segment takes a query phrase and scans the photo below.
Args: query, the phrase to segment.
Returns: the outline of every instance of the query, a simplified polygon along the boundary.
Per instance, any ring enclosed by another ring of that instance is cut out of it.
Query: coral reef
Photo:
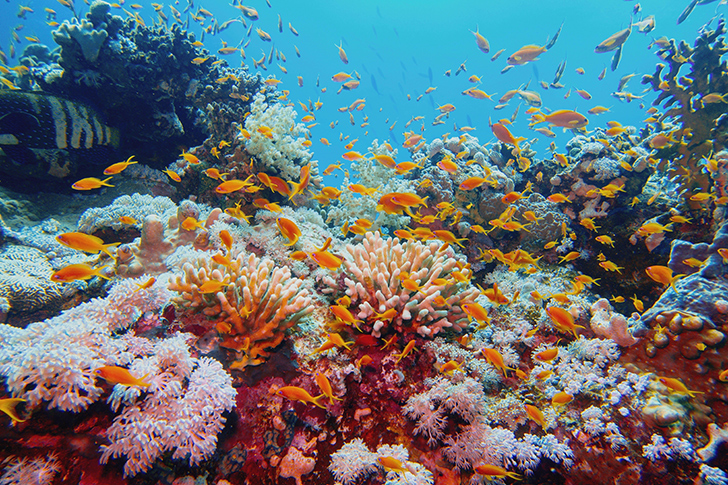
[[[177,217],[177,205],[170,199],[166,197],[153,197],[149,195],[136,194],[124,195],[115,199],[111,204],[104,207],[93,207],[86,210],[80,217],[77,224],[77,231],[92,234],[103,229],[111,229],[117,231],[126,226],[120,221],[120,217],[129,217],[137,221],[138,226],[147,216],[154,215],[162,221],[168,221],[172,217]]]
[[[36,249],[23,246],[7,245],[0,252],[0,320],[4,322],[10,312],[24,312],[31,313],[43,309],[56,309],[73,294],[73,287],[65,287],[61,284],[49,281],[54,269],[42,252]]]
[[[217,436],[224,426],[226,419],[222,414],[234,408],[236,392],[232,386],[232,379],[216,360],[209,358],[191,359],[183,337],[164,341],[156,346],[153,357],[138,363],[138,368],[148,372],[151,383],[150,392],[142,402],[128,405],[116,418],[105,434],[112,444],[102,446],[101,463],[107,463],[110,458],[125,457],[124,476],[132,476],[149,469],[153,462],[170,450],[174,459],[186,459],[192,467],[211,457],[217,448]]]
[[[268,103],[262,94],[255,94],[250,109],[250,114],[245,120],[245,127],[250,137],[239,134],[238,136],[245,139],[246,151],[260,161],[265,169],[278,171],[285,179],[296,179],[302,166],[306,165],[311,160],[311,153],[304,147],[305,135],[309,132],[302,123],[295,123],[296,113],[293,108],[276,103]],[[270,131],[260,131],[260,127],[267,127]],[[316,175],[314,162],[312,175]]]
[[[106,298],[93,300],[75,307],[47,320],[31,324],[23,330],[3,324],[0,339],[0,373],[6,380],[6,386],[14,396],[25,399],[31,408],[36,408],[46,402],[48,408],[78,412],[87,408],[102,395],[103,390],[95,375],[95,370],[105,364],[126,364],[130,356],[126,351],[134,342],[132,338],[113,338],[113,332],[130,328],[146,311],[155,311],[164,306],[171,295],[160,282],[143,291],[135,292],[136,282],[130,279],[119,282],[113,286]]]
[[[202,256],[193,263],[187,263],[183,266],[184,276],[178,276],[170,286],[171,290],[180,292],[177,303],[184,308],[196,312],[200,312],[209,319],[209,326],[217,329],[223,339],[220,345],[235,352],[233,368],[242,368],[250,364],[260,364],[284,339],[286,330],[297,324],[299,320],[311,312],[311,299],[307,290],[301,288],[303,280],[291,277],[290,268],[277,267],[272,260],[243,252],[228,255],[230,263],[221,264],[211,260],[209,255]]]
[[[347,250],[352,259],[345,259],[347,276],[344,280],[347,295],[351,298],[355,316],[368,322],[366,329],[374,336],[395,332],[414,331],[423,336],[434,336],[444,329],[459,331],[468,325],[468,316],[463,309],[463,304],[474,302],[479,291],[466,283],[454,279],[453,273],[458,271],[458,261],[452,248],[442,249],[442,244],[438,242],[425,243],[417,241],[400,242],[397,238],[384,238],[378,233],[368,232],[360,245],[347,245]],[[400,286],[405,274],[416,283],[418,289],[408,289]],[[389,310],[396,310],[396,315],[388,319],[380,316]]]
[[[673,138],[680,140],[658,151],[658,155],[672,175],[679,177],[681,191],[690,194],[695,190],[700,191],[710,186],[713,179],[711,171],[701,171],[700,164],[702,159],[725,148],[725,136],[719,133],[722,129],[718,121],[727,111],[723,103],[708,103],[705,97],[712,93],[722,93],[728,91],[728,80],[724,74],[725,66],[720,57],[728,51],[724,38],[726,30],[725,19],[719,19],[714,29],[704,28],[692,47],[684,41],[677,43],[673,39],[657,53],[668,64],[658,63],[654,74],[643,76],[642,83],[647,84],[658,95],[653,105],[665,104],[666,112],[661,116],[661,120],[673,117],[679,121],[679,128],[673,132]],[[725,196],[725,185],[716,183],[717,197]],[[696,210],[701,205],[688,199],[688,203]],[[667,66],[669,71],[663,73]]]

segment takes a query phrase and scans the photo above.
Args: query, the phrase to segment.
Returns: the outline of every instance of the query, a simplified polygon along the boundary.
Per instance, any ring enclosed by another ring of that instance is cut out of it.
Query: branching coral
[[[704,188],[710,185],[706,173],[701,171],[698,165],[702,158],[708,156],[711,151],[716,152],[725,147],[716,145],[716,141],[722,138],[715,133],[716,121],[727,111],[723,102],[712,102],[708,96],[715,93],[722,94],[728,91],[728,78],[725,74],[727,64],[720,59],[728,50],[724,37],[726,31],[725,20],[721,18],[714,30],[704,29],[692,48],[684,41],[676,45],[674,39],[657,53],[669,63],[669,72],[662,74],[666,64],[658,63],[654,74],[643,76],[642,84],[649,84],[653,91],[659,93],[656,100],[653,104],[658,105],[664,102],[665,108],[669,108],[661,119],[673,116],[678,117],[682,125],[681,134],[691,134],[688,143],[672,144],[658,153],[663,160],[674,158],[670,170],[681,177],[682,188],[689,190],[700,187]],[[679,78],[679,72],[684,65],[690,66],[690,72]],[[700,204],[689,202],[697,208]]]
[[[305,140],[304,136],[308,131],[303,124],[295,124],[296,112],[290,107],[285,107],[277,103],[268,104],[264,96],[257,93],[251,106],[250,115],[246,118],[245,127],[251,136],[246,142],[246,150],[262,162],[265,167],[279,170],[282,175],[289,179],[298,179],[300,167],[307,164],[311,158],[311,154],[304,145]],[[315,161],[312,167],[316,167]]]
[[[343,260],[348,274],[344,281],[347,288],[346,292],[356,307],[356,318],[372,320],[371,332],[375,337],[388,332],[389,328],[401,331],[407,327],[423,336],[434,336],[445,327],[458,331],[468,325],[468,317],[461,306],[466,303],[473,303],[480,292],[466,282],[456,280],[454,274],[460,262],[451,247],[443,250],[440,242],[425,243],[417,241],[400,242],[397,238],[382,238],[379,233],[367,233],[362,244],[346,246],[351,258]],[[401,281],[408,278],[418,284],[418,289],[414,291],[402,287]],[[392,309],[398,313],[390,320],[376,316]]]
[[[241,252],[232,255],[230,264],[220,264],[213,261],[206,255],[200,258],[194,263],[184,263],[184,276],[178,276],[170,286],[171,290],[180,292],[177,302],[183,307],[208,316],[224,339],[221,345],[243,354],[234,364],[232,368],[261,363],[271,350],[281,343],[287,329],[292,327],[303,317],[313,311],[309,291],[302,289],[303,281],[292,277],[289,268],[277,267],[272,260]]]

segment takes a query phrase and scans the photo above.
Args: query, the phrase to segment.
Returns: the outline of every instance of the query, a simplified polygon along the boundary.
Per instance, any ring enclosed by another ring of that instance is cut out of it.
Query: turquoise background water
[[[551,140],[528,129],[525,104],[516,97],[503,110],[493,110],[498,101],[478,100],[460,94],[473,85],[467,79],[472,74],[482,77],[479,88],[499,99],[506,91],[530,84],[529,89],[539,92],[548,110],[573,109],[583,113],[598,104],[612,110],[599,116],[589,115],[589,130],[612,120],[640,126],[655,95],[646,92],[642,109],[639,101],[624,103],[611,96],[623,74],[637,73],[625,89],[640,96],[645,86],[639,83],[643,74],[654,73],[657,48],[647,49],[653,38],[664,36],[693,43],[699,28],[727,7],[717,2],[697,7],[685,23],[677,26],[675,21],[688,2],[651,0],[640,2],[643,11],[634,15],[634,21],[654,14],[657,28],[647,35],[634,30],[625,44],[620,66],[600,81],[596,77],[611,61],[612,53],[594,54],[595,45],[628,25],[636,2],[611,0],[595,1],[468,1],[446,2],[418,1],[316,1],[310,2],[271,0],[272,8],[258,0],[246,3],[259,11],[244,59],[238,54],[222,57],[234,67],[247,62],[254,73],[251,59],[269,55],[272,45],[286,56],[287,62],[274,60],[262,74],[283,80],[278,89],[290,90],[289,99],[295,102],[300,119],[304,114],[297,102],[320,99],[323,103],[311,132],[312,150],[322,169],[340,159],[345,150],[339,135],[360,139],[353,149],[365,153],[372,139],[389,140],[401,149],[397,162],[410,158],[401,148],[406,122],[416,115],[425,117],[408,127],[430,140],[465,124],[477,129],[470,133],[484,143],[494,139],[488,122],[510,117],[520,102],[520,113],[511,131],[517,136],[539,139],[533,148],[544,158]],[[23,3],[35,10],[24,19],[17,18],[18,2],[0,2],[0,45],[7,54],[11,41],[10,30],[18,24],[24,24],[19,36],[36,35],[48,45],[53,45],[43,9],[48,6],[58,12],[58,21],[70,18],[70,11],[57,2],[45,0]],[[525,44],[544,45],[563,21],[564,26],[556,45],[536,61],[501,74],[508,56]],[[237,22],[216,36],[204,34],[205,47],[215,54],[224,41],[233,46],[247,41],[245,27]],[[194,2],[193,12],[202,7],[214,14],[220,24],[241,12],[225,1]],[[362,75],[359,88],[336,95],[339,85],[330,80],[332,75],[341,71]],[[542,90],[538,81],[551,82],[561,61],[568,61],[561,81],[566,88]],[[443,125],[431,126],[439,104],[453,103],[456,108]],[[357,98],[366,98],[366,108],[353,112],[355,125],[351,126],[349,113],[340,113],[337,108],[350,105]],[[472,32],[477,29],[490,41],[491,51],[486,55],[478,49]],[[150,3],[140,0],[138,12],[149,25],[156,17]],[[572,134],[557,129],[556,145],[560,151]],[[263,42],[255,33],[256,26],[271,34],[272,42]],[[337,46],[341,42],[350,62],[346,65],[339,59]],[[588,91],[593,97],[587,102],[573,91],[578,88]],[[193,22],[188,29],[199,37],[202,27]],[[467,72],[454,75],[459,65],[465,61]],[[493,63],[491,56],[501,48],[506,51]],[[300,34],[297,38],[288,28],[289,21]],[[79,2],[76,9],[84,13],[88,6]],[[282,17],[283,31],[278,32],[278,14]],[[415,101],[429,87],[438,88]],[[16,49],[19,53],[27,43],[24,38]],[[323,136],[332,143],[327,147],[319,141]],[[182,11],[187,3],[175,3],[175,8]],[[276,65],[282,64],[289,72],[285,75]],[[583,76],[575,72],[577,66],[586,70]],[[303,87],[298,87],[297,76],[303,76]],[[301,58],[296,57],[294,45],[300,50]],[[360,127],[367,115],[369,126]],[[568,89],[572,89],[569,99],[563,99]],[[163,11],[172,19],[168,6]],[[129,1],[123,7],[132,11]]]

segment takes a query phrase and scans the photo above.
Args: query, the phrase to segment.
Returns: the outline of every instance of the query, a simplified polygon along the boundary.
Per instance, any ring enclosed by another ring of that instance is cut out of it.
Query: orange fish
[[[474,319],[482,325],[487,325],[490,321],[487,310],[486,310],[479,304],[474,302],[472,303],[462,303],[461,307],[468,316],[471,322]]]
[[[119,384],[125,386],[133,386],[148,387],[152,384],[143,380],[148,376],[146,375],[140,378],[134,377],[126,368],[115,366],[105,366],[96,370],[96,374],[112,384]]]
[[[135,293],[141,290],[150,288],[156,281],[155,277],[150,277],[146,282],[139,284],[137,284],[137,288],[133,292]]]
[[[482,52],[487,54],[490,49],[489,43],[486,38],[479,33],[479,30],[476,26],[476,32],[471,31],[476,39],[476,43],[478,47]]]
[[[331,270],[335,270],[339,268],[342,263],[342,259],[326,251],[316,251],[309,254],[310,257],[320,266],[327,269]]]
[[[333,305],[329,307],[331,311],[337,319],[349,325],[361,323],[361,320],[356,319],[352,313],[345,307],[341,305]]]
[[[487,464],[483,464],[473,468],[476,474],[481,475],[487,477],[508,477],[517,480],[521,479],[520,475],[514,472],[509,472],[505,469],[499,466]]]
[[[176,182],[181,182],[181,177],[177,173],[172,171],[168,169],[166,169],[162,171],[170,177],[170,178]]]
[[[324,395],[329,398],[330,404],[334,404],[334,400],[341,401],[341,399],[334,396],[332,387],[326,375],[321,372],[316,372],[315,376],[315,380],[319,388]]]
[[[683,394],[687,394],[691,397],[695,397],[695,394],[702,393],[704,392],[696,391],[692,391],[688,389],[683,382],[678,379],[665,377],[657,377],[658,380],[672,391],[676,393]]]
[[[356,361],[356,365],[357,369],[359,369],[363,366],[365,366],[371,363],[373,359],[368,355],[365,355]]]
[[[503,372],[504,376],[508,377],[506,370],[515,370],[515,369],[505,366],[502,354],[495,349],[487,348],[482,348],[481,352],[486,358],[489,363]]]
[[[138,221],[135,219],[131,217],[127,216],[120,216],[118,221],[124,224],[138,224]]]
[[[115,257],[109,250],[109,248],[119,245],[120,243],[115,243],[105,244],[100,238],[87,234],[79,232],[62,233],[55,238],[60,243],[70,248],[94,254],[102,251],[109,255],[113,260]]]
[[[496,123],[491,126],[492,131],[498,140],[506,144],[513,145],[520,151],[518,143],[527,139],[524,137],[515,138],[510,131],[504,124],[500,123]]]
[[[245,181],[234,179],[223,182],[216,187],[215,192],[219,194],[225,194],[234,192],[243,189],[251,185]]]
[[[416,207],[421,205],[426,207],[426,203],[427,197],[423,199],[416,194],[407,192],[403,193],[391,193],[386,195],[392,195],[392,201],[397,204],[403,207]]]
[[[578,340],[578,336],[575,329],[585,327],[575,324],[574,319],[570,312],[562,308],[553,306],[545,308],[555,327],[561,331],[566,332],[572,332]]]
[[[227,230],[224,229],[219,232],[219,237],[221,241],[227,249],[229,251],[231,250],[233,239],[231,235]]]
[[[545,418],[541,410],[536,407],[532,405],[526,404],[525,407],[528,417],[538,424],[543,428],[546,428]]]
[[[300,169],[299,183],[290,182],[294,189],[289,196],[289,200],[293,198],[295,195],[300,194],[307,188],[310,182],[310,173],[311,165],[310,163]]]
[[[545,362],[549,362],[557,357],[558,353],[558,347],[554,347],[537,353],[534,357],[540,360]]]
[[[180,223],[180,227],[186,231],[192,231],[198,228],[204,231],[208,231],[207,230],[200,220],[199,221],[193,217],[188,217]]]
[[[343,158],[349,161],[355,161],[364,160],[365,158],[361,153],[354,151],[348,151],[342,155],[342,159]]]
[[[217,168],[211,167],[213,168],[209,168],[204,171],[205,175],[213,179],[223,181],[222,177],[225,175],[229,175],[229,173],[225,173],[221,174]]]
[[[457,370],[461,372],[464,372],[461,366],[463,364],[453,360],[450,360],[441,366],[439,369],[440,373],[450,374]]]
[[[459,186],[460,189],[467,191],[472,190],[482,185],[487,179],[480,177],[475,177],[471,177],[462,182]]]
[[[129,165],[139,163],[136,161],[131,161],[134,157],[132,154],[127,160],[123,162],[119,162],[111,165],[102,172],[107,175],[114,175],[119,173],[126,169]]]
[[[107,183],[112,177],[109,177],[103,180],[97,179],[99,178],[90,177],[89,178],[85,178],[78,181],[73,184],[72,188],[76,190],[90,190],[100,188],[101,186],[114,187],[114,186]]]
[[[210,280],[206,281],[198,288],[201,294],[206,294],[217,293],[221,291],[224,287],[229,284],[230,275],[226,275],[222,281]]]
[[[397,360],[396,358],[395,364],[399,363],[400,360],[405,357],[414,349],[415,345],[415,341],[414,339],[410,341],[409,341],[404,348],[399,354],[395,354],[397,355]]]
[[[284,246],[291,246],[295,244],[298,240],[301,235],[301,232],[297,225],[292,221],[288,219],[279,216],[276,220],[277,224],[282,236],[289,240],[289,243],[284,243]]]
[[[588,120],[586,117],[575,111],[569,110],[558,110],[548,114],[544,114],[540,112],[533,115],[535,121],[533,122],[531,126],[536,124],[545,122],[552,125],[568,129],[576,129],[584,127],[588,124]]]
[[[388,472],[404,473],[409,471],[404,463],[398,459],[390,456],[381,456],[377,458],[377,462]]]
[[[563,391],[558,393],[553,396],[551,401],[553,406],[558,406],[567,404],[573,400],[573,396]]]
[[[682,274],[673,276],[673,272],[669,267],[656,265],[655,266],[646,267],[646,272],[649,277],[655,281],[664,285],[665,286],[671,286],[674,290],[675,288],[673,283],[685,275]]]
[[[352,76],[346,73],[340,72],[331,77],[332,81],[339,83],[342,83],[352,78]]]
[[[312,404],[326,410],[326,407],[318,401],[326,395],[322,394],[314,398],[306,390],[296,386],[285,386],[280,388],[276,392],[277,395],[281,396],[293,401],[299,401]]]

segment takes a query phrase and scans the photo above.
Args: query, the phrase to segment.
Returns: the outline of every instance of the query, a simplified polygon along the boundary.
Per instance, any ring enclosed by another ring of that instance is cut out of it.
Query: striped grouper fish
[[[18,91],[0,90],[0,146],[7,155],[15,159],[21,159],[24,151],[31,149],[67,149],[88,150],[98,147],[119,148],[119,134],[117,130],[104,124],[99,113],[87,105],[52,95]]]

